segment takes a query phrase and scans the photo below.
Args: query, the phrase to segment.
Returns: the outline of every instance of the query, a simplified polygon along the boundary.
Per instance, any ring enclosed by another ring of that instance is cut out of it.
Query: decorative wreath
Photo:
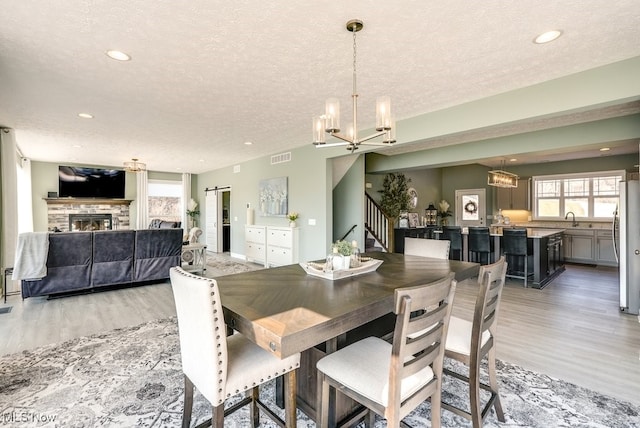
[[[472,214],[474,214],[477,212],[478,208],[477,204],[473,201],[469,201],[464,207],[465,212]]]

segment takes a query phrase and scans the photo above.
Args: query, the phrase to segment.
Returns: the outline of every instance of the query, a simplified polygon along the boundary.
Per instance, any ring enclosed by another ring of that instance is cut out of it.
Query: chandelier
[[[496,187],[509,188],[517,188],[518,182],[518,175],[504,171],[504,160],[502,169],[496,170],[490,170],[488,173],[488,177],[487,181],[488,185]]]
[[[134,173],[142,172],[146,170],[146,164],[141,162],[140,161],[139,163],[137,158],[132,158],[132,161],[130,161],[124,162],[124,170],[128,172],[136,172]]]
[[[353,115],[353,124],[346,134],[340,132],[340,104],[338,99],[334,98],[327,99],[325,106],[325,115],[313,117],[313,144],[317,147],[325,147],[344,146],[353,153],[361,145],[369,145],[382,146],[389,145],[395,142],[395,123],[390,111],[390,99],[386,96],[378,97],[376,104],[376,133],[362,138],[358,137],[357,116],[357,104],[356,69],[356,33],[363,28],[363,21],[354,19],[347,22],[346,29],[353,33],[353,89],[352,93]],[[326,143],[326,133],[342,141],[330,143]],[[373,142],[369,140],[383,136],[382,142]]]

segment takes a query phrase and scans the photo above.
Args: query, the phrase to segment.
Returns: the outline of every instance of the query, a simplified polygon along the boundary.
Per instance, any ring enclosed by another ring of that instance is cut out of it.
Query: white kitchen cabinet
[[[585,263],[592,264],[595,262],[594,251],[594,230],[589,230],[571,229],[567,228],[564,232],[563,237],[564,257],[567,262]]]
[[[595,259],[596,263],[600,265],[617,266],[618,264],[615,257],[612,232],[608,230],[597,230],[596,234]]]

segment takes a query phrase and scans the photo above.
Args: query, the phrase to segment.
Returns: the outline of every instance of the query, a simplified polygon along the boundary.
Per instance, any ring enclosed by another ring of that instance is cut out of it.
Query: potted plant
[[[411,197],[408,185],[412,181],[406,177],[401,173],[388,173],[385,177],[383,183],[383,189],[379,191],[381,194],[380,206],[385,215],[388,217],[391,223],[391,227],[395,227],[396,222],[399,217],[401,212],[409,211],[411,207]],[[394,235],[392,232],[389,237],[390,244],[389,248],[393,250],[394,246],[393,239]]]
[[[337,240],[332,246],[333,260],[332,258],[333,270],[343,269],[347,269],[350,267],[350,263],[352,248],[352,244],[346,241],[342,240]]]
[[[450,205],[447,201],[443,199],[439,204],[438,209],[438,215],[441,219],[441,224],[442,226],[446,226],[448,222],[448,217],[452,216],[452,214],[450,210],[449,211]]]
[[[288,218],[290,223],[289,224],[290,227],[295,228],[296,226],[296,221],[298,217],[299,219],[299,214],[296,212],[291,212],[287,214],[287,218]]]
[[[380,205],[384,213],[395,223],[401,212],[408,211],[411,207],[411,197],[408,185],[412,181],[406,178],[404,174],[400,173],[388,173],[385,177],[383,183],[383,188],[380,192],[382,196],[381,198]]]
[[[198,203],[193,200],[195,199],[190,199],[186,212],[190,219],[190,227],[195,227],[196,225],[196,216],[200,213],[197,209]]]

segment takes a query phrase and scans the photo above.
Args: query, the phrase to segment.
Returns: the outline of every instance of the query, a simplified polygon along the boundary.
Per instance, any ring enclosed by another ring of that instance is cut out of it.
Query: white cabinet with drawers
[[[266,251],[267,247],[266,242],[266,238],[267,234],[265,226],[245,225],[245,256],[248,262],[249,261],[266,265]]]
[[[266,267],[287,265],[298,263],[298,254],[299,228],[247,225],[245,228],[245,256],[248,261],[264,264]]]
[[[277,227],[267,226],[267,266],[280,266],[298,263],[298,246],[299,228]]]

